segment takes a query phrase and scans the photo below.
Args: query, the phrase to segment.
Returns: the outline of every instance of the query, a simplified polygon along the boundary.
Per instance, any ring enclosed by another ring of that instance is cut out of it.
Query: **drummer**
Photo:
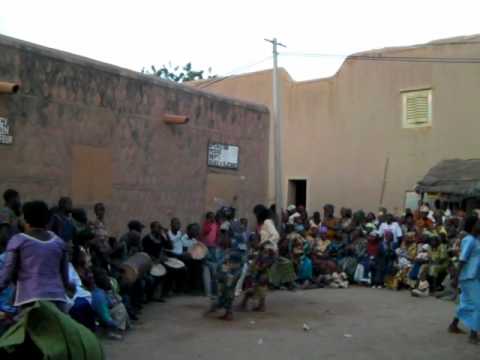
[[[170,256],[174,257],[183,261],[184,259],[184,248],[182,240],[183,236],[183,232],[181,230],[181,223],[179,219],[175,217],[171,219],[170,225],[170,229],[167,233],[168,239],[170,242],[172,247],[170,252]],[[171,287],[177,292],[186,292],[187,280],[187,276],[186,269],[182,268],[176,269],[168,267],[166,272],[170,271],[169,282]]]
[[[172,245],[172,252],[175,257],[181,257],[183,253],[183,246],[182,241],[183,233],[181,230],[181,224],[179,219],[177,218],[172,218],[171,221],[170,225],[170,229],[167,234],[168,234],[168,238]]]
[[[183,236],[181,240],[183,248],[182,262],[183,260],[187,268],[187,286],[190,291],[198,291],[202,289],[201,281],[203,270],[203,261],[194,259],[190,255],[189,251],[198,242],[197,238],[199,237],[200,233],[200,226],[196,223],[192,223],[187,226],[186,232]]]
[[[144,252],[150,255],[154,261],[159,262],[164,255],[164,250],[172,250],[172,243],[168,239],[165,230],[158,221],[153,221],[150,225],[150,233],[143,237],[142,243]]]
[[[152,259],[154,263],[157,264],[166,259],[165,250],[172,250],[172,244],[168,239],[165,230],[158,221],[153,221],[150,225],[150,233],[145,236],[142,241],[143,249]],[[149,283],[146,290],[148,300],[154,300],[160,302],[164,302],[164,298],[168,294],[170,281],[168,281],[169,273],[162,277],[149,277],[150,282]],[[161,287],[161,296],[157,298],[153,298],[158,287]]]
[[[128,231],[116,241],[112,241],[112,253],[110,257],[114,262],[116,258],[117,265],[120,270],[120,264],[127,260],[128,258],[141,250],[141,234],[145,226],[139,220],[132,220],[127,223]],[[123,295],[127,298],[128,310],[131,318],[136,319],[139,313],[143,308],[145,289],[143,278],[139,278],[133,285],[124,284],[121,280],[122,291]],[[117,275],[118,280],[122,279]]]

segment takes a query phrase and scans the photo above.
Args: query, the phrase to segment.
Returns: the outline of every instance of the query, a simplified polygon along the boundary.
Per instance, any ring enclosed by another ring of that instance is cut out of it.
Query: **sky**
[[[347,55],[355,52],[390,46],[412,45],[442,38],[480,33],[480,0],[400,0],[294,0],[244,0],[240,1],[194,0],[157,1],[87,0],[78,1],[36,0],[4,0],[0,8],[0,33],[31,42],[77,54],[137,71],[152,65],[159,66],[170,63],[180,66],[191,61],[195,69],[211,69],[214,74],[229,75],[272,68],[271,45],[263,39],[275,37],[288,46],[280,52],[279,65],[287,69],[294,79],[299,81],[334,75],[342,62],[343,56],[310,57],[288,55],[284,52]]]

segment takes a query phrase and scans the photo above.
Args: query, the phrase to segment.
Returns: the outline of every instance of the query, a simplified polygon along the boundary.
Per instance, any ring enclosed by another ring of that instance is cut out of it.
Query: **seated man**
[[[165,251],[172,250],[172,245],[167,237],[166,232],[158,221],[153,221],[150,225],[150,233],[143,238],[142,243],[143,250],[150,256],[154,264],[160,264],[161,262],[166,260],[166,256]],[[170,283],[171,271],[160,277],[158,277],[147,275],[147,279],[148,279],[146,291],[147,295],[147,300],[154,300],[160,302],[164,302],[164,297],[168,295]]]
[[[131,220],[128,224],[128,231],[116,241],[112,243],[112,251],[110,257],[113,267],[118,269],[114,276],[122,285],[122,294],[127,299],[128,309],[133,319],[136,319],[138,311],[142,309],[145,298],[145,282],[143,277],[138,278],[133,284],[128,286],[122,282],[120,274],[122,272],[120,265],[133,255],[142,250],[141,243],[141,236],[144,226],[139,220]]]

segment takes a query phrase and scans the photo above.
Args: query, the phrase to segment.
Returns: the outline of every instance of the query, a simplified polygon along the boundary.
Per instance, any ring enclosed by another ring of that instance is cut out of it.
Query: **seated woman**
[[[119,298],[111,296],[112,284],[106,271],[100,268],[96,268],[93,273],[95,284],[92,291],[92,306],[99,321],[101,326],[105,328],[109,337],[113,339],[122,339],[122,333],[129,328],[130,323],[127,311]]]
[[[394,278],[394,288],[398,290],[404,287],[411,288],[411,282],[409,279],[408,275],[413,265],[417,252],[417,245],[415,242],[415,232],[407,232],[402,240],[400,247],[395,250],[397,255],[397,270],[396,274]]]
[[[287,224],[286,227],[286,233],[283,234],[278,244],[278,256],[268,272],[269,281],[269,285],[275,288],[287,288],[291,290],[295,288],[294,283],[297,278],[294,265],[290,258],[290,252],[288,235],[293,231],[293,225]]]
[[[368,284],[369,282],[368,267],[369,259],[367,251],[367,239],[364,232],[362,228],[359,232],[354,234],[353,239],[354,243],[353,244],[354,254],[357,261],[357,265],[354,276],[354,282],[358,284]]]
[[[328,249],[331,243],[331,242],[326,236],[328,230],[324,227],[321,227],[319,231],[319,235],[315,240],[313,247],[313,251],[316,255],[321,256],[328,256]]]
[[[316,211],[313,215],[309,222],[309,229],[312,233],[315,238],[318,234],[319,230],[321,226],[321,217],[320,212]]]
[[[342,237],[344,236],[338,235],[337,237],[333,239],[328,249],[328,253],[329,257],[333,259],[337,262],[337,266],[338,266],[342,259],[345,257],[346,251],[347,240]]]
[[[331,241],[327,237],[327,233],[328,229],[325,227],[320,228],[320,238],[316,240],[315,245],[314,245],[311,258],[312,260],[313,271],[315,276],[331,274],[337,271],[337,266],[335,261],[329,257],[329,252]]]
[[[67,244],[55,234],[46,230],[50,217],[48,206],[42,201],[26,202],[23,208],[23,214],[28,226],[26,233],[20,233],[14,236],[9,240],[6,251],[5,264],[0,275],[0,291],[4,290],[15,280],[16,287],[15,306],[26,306],[40,300],[52,301],[64,312],[67,295],[66,290],[72,288],[69,283]]]
[[[288,233],[287,237],[289,244],[289,257],[292,261],[294,265],[296,273],[298,274],[301,259],[304,254],[304,250],[305,240],[303,236],[296,232],[293,232],[289,234]]]
[[[91,305],[92,301],[92,297],[91,292],[94,287],[93,277],[88,268],[88,258],[87,254],[83,248],[76,246],[72,250],[71,262],[69,265],[69,275],[70,281],[75,285],[75,292],[69,296],[68,303],[70,316],[78,322],[93,331],[96,329],[95,320],[95,313]]]
[[[429,267],[429,274],[428,272],[432,293],[438,290],[442,290],[441,285],[444,279],[447,275],[447,271],[449,262],[448,250],[447,245],[443,242],[441,242],[440,237],[435,236],[430,239],[431,255]],[[442,232],[441,237],[446,237]]]
[[[347,246],[345,252],[345,257],[340,260],[339,263],[339,267],[342,272],[346,274],[349,281],[352,282],[354,279],[355,273],[357,268],[358,262],[355,252],[355,248],[353,244]]]

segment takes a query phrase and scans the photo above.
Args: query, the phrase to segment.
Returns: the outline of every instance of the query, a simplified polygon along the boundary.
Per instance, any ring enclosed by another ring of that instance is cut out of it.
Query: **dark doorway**
[[[307,206],[307,180],[289,180],[288,187],[288,203],[290,204]]]

